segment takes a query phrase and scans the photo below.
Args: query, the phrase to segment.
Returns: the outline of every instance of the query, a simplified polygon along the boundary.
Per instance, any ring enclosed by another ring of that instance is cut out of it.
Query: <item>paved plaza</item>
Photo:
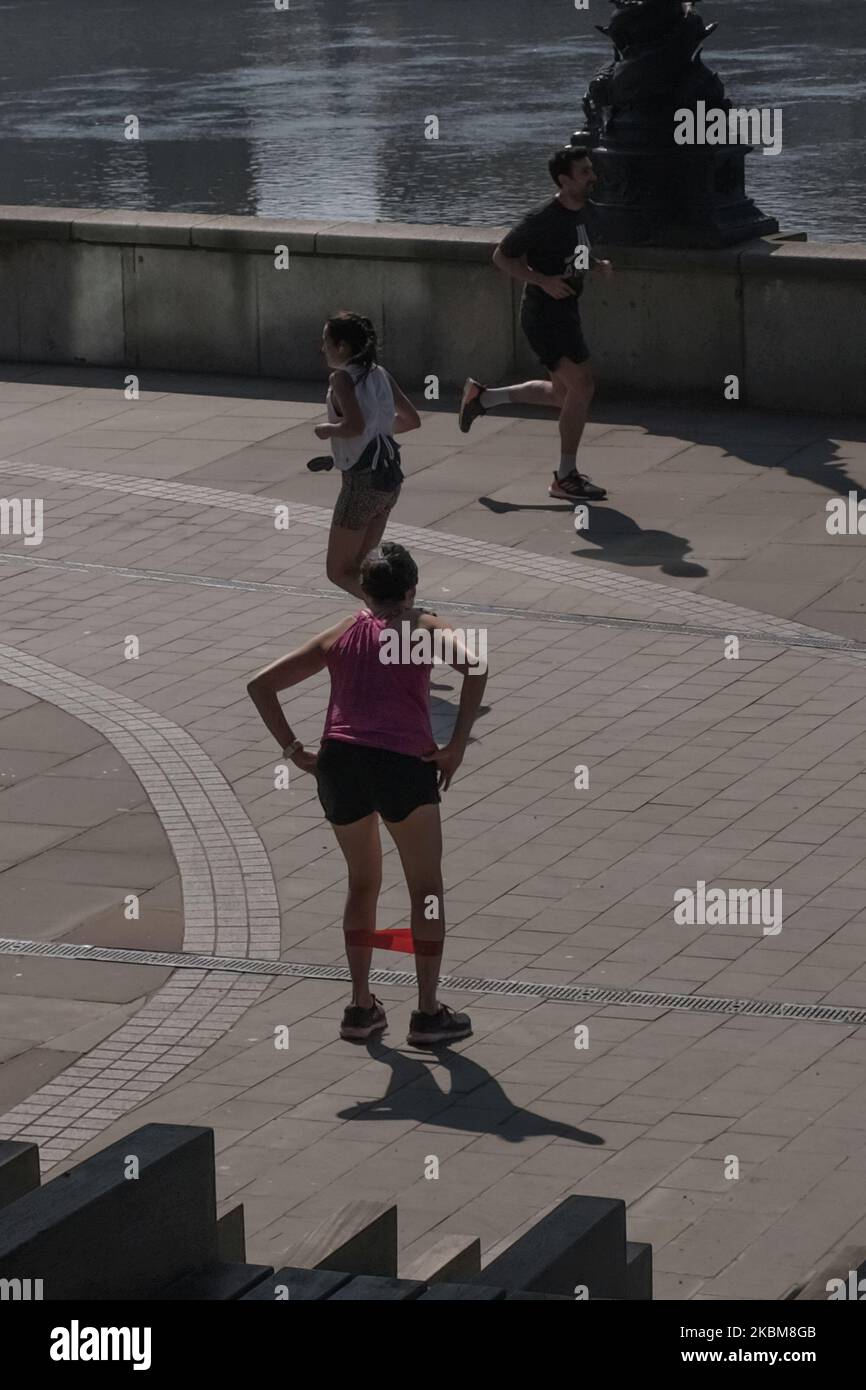
[[[43,947],[0,954],[0,1137],[36,1140],[50,1176],[151,1120],[213,1127],[221,1211],[244,1203],[249,1260],[277,1265],[323,1216],[356,1197],[398,1202],[402,1264],[445,1232],[480,1236],[485,1256],[571,1192],[624,1198],[631,1239],[653,1243],[656,1298],[778,1299],[866,1237],[866,561],[862,536],[827,535],[827,500],[866,493],[864,421],[601,402],[589,428],[581,466],[611,491],[578,534],[570,506],[547,498],[556,424],[539,412],[489,414],[462,437],[452,410],[432,404],[403,449],[407,479],[388,534],[417,554],[423,599],[457,625],[487,628],[491,676],[464,766],[444,799],[446,908],[445,1001],[472,1014],[474,1037],[434,1056],[404,1043],[415,991],[397,978],[374,986],[388,1008],[389,1033],[366,1047],[336,1037],[347,986],[326,971],[341,964],[344,866],[307,777],[275,790],[277,754],[244,689],[255,670],[353,609],[323,575],[335,475],[306,472],[323,410],[319,386],[146,374],[138,401],[126,400],[119,372],[36,367],[0,369],[0,497],[44,499],[43,543],[0,535],[0,937]],[[679,924],[673,894],[703,881],[716,888],[781,890],[785,917],[778,935],[755,923]],[[327,678],[287,694],[289,718],[309,747],[322,732]],[[387,851],[379,925],[406,924],[408,901],[395,854]],[[459,678],[444,666],[433,675],[434,729],[446,738]],[[261,961],[261,970],[147,961],[147,953]],[[629,991],[626,1004],[554,997],[558,987]],[[373,964],[388,973],[411,969],[411,958],[381,951]],[[130,957],[88,961],[85,945],[131,951]],[[533,996],[491,981],[547,986]],[[289,530],[274,526],[280,505],[289,504]],[[439,1158],[439,1179],[424,1177],[428,1156]]]

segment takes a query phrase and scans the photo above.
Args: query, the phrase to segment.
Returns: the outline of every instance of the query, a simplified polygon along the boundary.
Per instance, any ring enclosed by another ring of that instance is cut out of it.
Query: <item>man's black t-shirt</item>
[[[575,293],[574,299],[555,300],[539,286],[525,284],[524,300],[528,308],[561,310],[563,306],[575,306],[575,300],[582,291],[585,272],[580,265],[587,266],[591,246],[588,223],[591,217],[586,206],[576,211],[565,208],[555,197],[531,212],[506,235],[500,246],[503,255],[517,259],[525,256],[530,267],[541,274],[566,276]]]

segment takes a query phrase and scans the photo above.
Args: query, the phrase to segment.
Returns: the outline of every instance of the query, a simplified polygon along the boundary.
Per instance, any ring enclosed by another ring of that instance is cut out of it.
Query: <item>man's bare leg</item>
[[[561,401],[559,424],[562,454],[575,459],[587,420],[590,406],[594,393],[594,381],[589,361],[579,364],[563,357],[552,373],[554,383],[558,385]]]
[[[459,426],[462,432],[467,433],[475,419],[493,409],[511,404],[517,404],[556,408],[562,405],[563,389],[551,375],[551,381],[533,380],[509,387],[489,388],[471,378],[465,383],[459,414]]]
[[[553,381],[533,380],[509,387],[496,389],[486,388],[481,395],[481,404],[486,410],[509,403],[556,408],[560,403],[558,392]],[[499,399],[504,391],[507,399]]]
[[[554,386],[558,387],[561,400],[559,427],[561,446],[560,462],[549,494],[568,500],[603,500],[607,493],[578,473],[576,459],[594,392],[594,381],[589,360],[579,364],[567,358],[562,358],[552,372]]]

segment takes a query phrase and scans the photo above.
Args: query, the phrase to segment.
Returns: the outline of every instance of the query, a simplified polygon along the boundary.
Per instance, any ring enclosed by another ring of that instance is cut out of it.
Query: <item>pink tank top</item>
[[[399,635],[402,620],[392,623],[365,610],[359,613],[353,623],[331,648],[327,657],[331,688],[323,738],[370,746],[414,756],[430,752],[435,746],[430,719],[429,689],[432,666],[397,662],[389,665],[380,659],[382,651],[379,635],[386,627],[396,628]]]

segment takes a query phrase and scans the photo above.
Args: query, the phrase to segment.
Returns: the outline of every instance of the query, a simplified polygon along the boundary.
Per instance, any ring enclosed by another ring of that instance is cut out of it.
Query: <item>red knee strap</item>
[[[345,933],[347,944],[360,949],[378,949],[391,950],[431,957],[442,955],[444,946],[444,940],[414,940],[410,928],[394,928],[372,932],[362,931],[351,931]]]

